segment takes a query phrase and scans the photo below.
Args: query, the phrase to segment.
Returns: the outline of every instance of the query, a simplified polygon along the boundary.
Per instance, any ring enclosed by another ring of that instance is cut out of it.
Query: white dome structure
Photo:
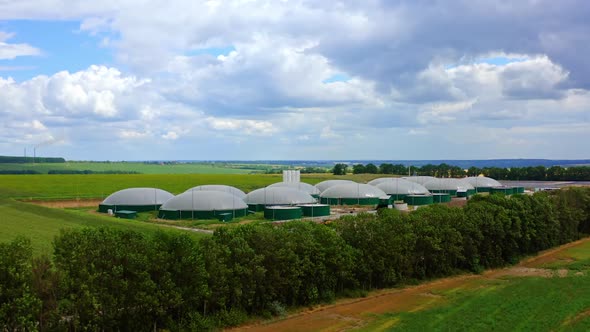
[[[465,181],[469,182],[472,186],[474,186],[477,192],[490,192],[491,188],[502,187],[502,184],[496,180],[488,177],[479,176],[477,177],[469,177],[465,178]]]
[[[383,177],[381,178],[377,178],[372,180],[368,182],[367,183],[367,184],[375,186],[384,182],[390,181],[394,179],[398,179],[399,178],[391,177]]]
[[[202,191],[214,191],[227,192],[232,194],[242,199],[244,199],[246,195],[243,191],[239,189],[232,186],[224,185],[201,185],[189,189],[185,192],[190,192],[191,190]]]
[[[460,196],[464,197],[475,193],[475,188],[468,182],[463,179],[447,178],[436,178],[428,182],[423,185],[431,192],[434,193],[447,193],[453,196]]]
[[[394,199],[402,199],[408,195],[426,195],[430,194],[427,188],[417,183],[412,182],[404,179],[396,178],[390,178],[389,180],[383,181],[375,186],[385,192],[388,195],[394,196]]]
[[[268,187],[264,188],[258,189],[247,194],[244,200],[246,204],[248,204],[249,209],[259,211],[265,206],[272,205],[294,205],[315,203],[316,199],[312,197],[309,193],[288,187]]]
[[[233,217],[244,216],[247,212],[247,205],[242,199],[228,192],[216,191],[209,191],[196,190],[185,192],[176,196],[169,200],[161,206],[159,216],[160,218],[169,219],[193,218],[202,219],[211,219],[221,214],[230,213]]]
[[[356,184],[356,182],[349,180],[342,180],[339,179],[335,180],[326,180],[318,183],[314,186],[320,191],[320,193],[333,186],[344,184]]]
[[[99,206],[99,212],[106,212],[110,209],[114,211],[121,210],[130,210],[139,212],[157,210],[163,204],[175,196],[169,192],[155,188],[128,188],[116,192],[108,196]]]
[[[389,196],[379,188],[367,184],[351,183],[347,184],[342,184],[333,186],[327,189],[320,194],[321,203],[333,205],[371,205],[378,204],[381,199]]]
[[[307,183],[301,182],[278,182],[267,186],[267,188],[280,187],[286,187],[295,189],[306,192],[313,196],[319,196],[320,192],[319,189],[312,185]]]
[[[437,178],[430,176],[411,176],[407,177],[403,177],[403,179],[423,185],[432,180],[437,179]]]

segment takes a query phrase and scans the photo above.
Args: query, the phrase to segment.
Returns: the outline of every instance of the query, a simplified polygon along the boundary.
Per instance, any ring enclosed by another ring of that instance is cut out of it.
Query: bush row
[[[377,215],[363,214],[343,218],[327,225],[304,222],[289,222],[280,226],[262,225],[218,229],[212,237],[198,242],[183,234],[160,233],[149,235],[106,228],[62,231],[54,241],[53,258],[33,258],[29,241],[21,237],[0,247],[0,330],[126,330],[141,331],[164,329],[179,331],[202,330],[238,324],[254,315],[267,317],[284,314],[286,308],[331,301],[339,296],[355,296],[372,289],[399,285],[466,271],[479,272],[486,268],[515,263],[523,256],[577,239],[590,231],[590,190],[578,188],[528,196],[475,196],[464,209],[439,205],[422,208],[410,214],[401,214],[394,210],[380,210]]]

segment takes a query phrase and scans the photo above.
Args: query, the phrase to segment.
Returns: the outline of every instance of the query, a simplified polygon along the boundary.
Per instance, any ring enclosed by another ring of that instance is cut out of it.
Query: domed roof
[[[471,184],[473,186],[477,188],[480,187],[501,187],[502,185],[501,183],[494,179],[487,177],[480,176],[476,177],[468,177],[464,179]]]
[[[105,205],[120,205],[135,206],[158,205],[162,204],[175,196],[167,191],[155,188],[127,188],[129,189],[124,189],[111,194],[100,204]]]
[[[321,193],[320,197],[325,198],[371,198],[375,197],[378,198],[387,196],[387,194],[377,187],[366,184],[352,183],[353,184],[342,184],[333,186],[327,189]]]
[[[411,176],[407,177],[402,177],[405,179],[409,181],[417,183],[423,185],[427,182],[428,182],[437,178],[430,176]]]
[[[462,179],[448,178],[436,178],[428,182],[423,185],[429,190],[464,190],[475,189],[470,183]]]
[[[396,178],[389,178],[389,180],[380,182],[376,187],[384,191],[388,195],[400,194],[409,195],[407,194],[416,195],[424,195],[429,194],[429,191],[423,186],[417,183],[412,182],[404,179]]]
[[[190,192],[191,190],[200,191],[214,191],[227,192],[232,194],[242,199],[244,199],[246,195],[243,191],[237,188],[231,186],[223,185],[200,185],[202,186],[197,186],[189,189],[185,192]]]
[[[295,189],[309,193],[311,195],[319,195],[320,193],[319,189],[318,189],[312,185],[302,182],[277,182],[279,183],[275,183],[268,186],[269,188],[274,187],[286,187]]]
[[[288,187],[268,187],[255,190],[247,194],[244,200],[247,204],[277,205],[287,205],[311,203],[315,203],[316,201],[309,193]]]
[[[331,187],[336,185],[345,184],[355,184],[356,182],[349,180],[342,180],[338,179],[336,180],[326,180],[318,183],[314,186],[321,192],[322,192]]]
[[[376,186],[381,183],[389,181],[393,179],[397,179],[399,178],[389,177],[384,177],[380,178],[377,178],[370,181],[366,183],[370,185]]]
[[[197,190],[193,191],[188,191],[174,197],[163,204],[160,210],[175,211],[216,211],[231,210],[246,209],[247,206],[242,199],[230,193],[221,191],[204,191]]]

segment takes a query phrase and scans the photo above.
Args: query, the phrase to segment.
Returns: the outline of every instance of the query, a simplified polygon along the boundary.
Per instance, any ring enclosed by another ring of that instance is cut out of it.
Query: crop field
[[[335,304],[296,314],[286,319],[248,327],[248,331],[296,331],[300,330],[315,331],[349,330],[354,331],[547,331],[590,331],[590,237],[549,251],[512,267],[488,271],[480,275],[465,275],[443,279],[420,285],[399,289],[378,291],[363,299],[343,300]]]
[[[30,238],[34,249],[37,254],[46,253],[51,253],[51,244],[55,235],[59,234],[60,229],[84,227],[94,227],[105,226],[138,231],[143,233],[161,230],[176,232],[180,231],[167,227],[158,226],[153,224],[126,220],[91,214],[86,211],[78,211],[72,210],[56,209],[20,202],[9,199],[0,198],[0,216],[2,216],[0,224],[0,242],[8,241],[12,240],[15,236],[20,235]],[[201,238],[206,235],[194,232],[186,232],[196,238]]]
[[[244,174],[262,172],[267,169],[272,167],[272,165],[240,164],[210,163],[189,163],[167,164],[151,164],[139,162],[67,162],[65,163],[28,163],[20,164],[0,163],[0,171],[7,170],[28,170],[43,173],[53,170],[83,171],[88,170],[95,172],[115,171],[128,172],[136,172],[144,174]]]

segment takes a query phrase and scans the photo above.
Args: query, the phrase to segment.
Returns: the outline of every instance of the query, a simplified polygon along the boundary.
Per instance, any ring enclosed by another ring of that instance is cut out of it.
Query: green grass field
[[[468,282],[462,287],[444,290],[435,294],[434,304],[427,309],[407,312],[400,312],[375,315],[373,321],[368,325],[363,327],[361,331],[590,331],[590,241],[561,252],[556,260],[539,266],[555,270],[568,269],[567,276],[546,278],[538,277],[505,277],[497,279],[486,279]]]
[[[32,163],[18,164],[0,163],[0,171],[5,170],[30,170],[42,173],[46,173],[51,170],[89,170],[97,172],[113,171],[138,172],[144,174],[244,174],[260,172],[273,167],[272,165],[241,164],[209,163],[199,163],[161,164],[149,164],[138,162],[67,162],[65,163]]]
[[[143,222],[90,214],[86,211],[80,211],[49,208],[7,199],[0,199],[0,216],[2,216],[0,224],[0,242],[12,240],[15,236],[20,235],[30,238],[36,254],[51,253],[52,249],[51,244],[55,235],[59,233],[60,229],[86,227],[94,227],[105,226],[133,230],[144,233],[153,232],[160,230],[174,232],[182,232],[174,229]],[[201,238],[208,235],[194,232],[185,232],[196,238]]]

